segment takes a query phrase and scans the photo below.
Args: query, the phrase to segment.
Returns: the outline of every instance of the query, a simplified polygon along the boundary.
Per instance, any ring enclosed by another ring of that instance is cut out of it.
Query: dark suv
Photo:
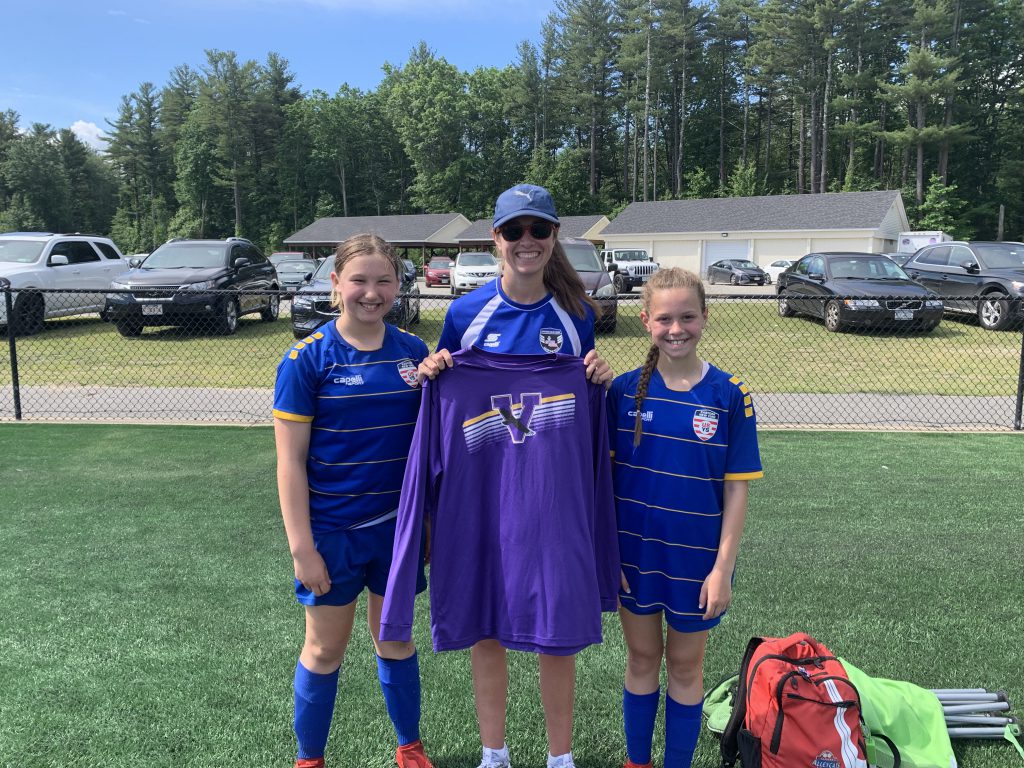
[[[111,293],[107,293],[105,313],[123,336],[138,336],[145,326],[203,325],[219,334],[228,335],[236,332],[240,315],[258,311],[263,321],[274,322],[279,316],[279,281],[274,267],[250,241],[240,238],[222,240],[199,240],[177,239],[165,243],[141,261],[133,259],[129,262],[132,268],[110,284]]]
[[[596,320],[595,332],[614,333],[617,325],[617,307],[616,290],[611,276],[605,269],[595,247],[590,241],[573,238],[560,239],[569,261],[579,275],[589,296],[593,297],[601,309],[601,317]]]
[[[912,278],[939,294],[944,300],[946,311],[964,314],[976,314],[981,326],[990,330],[1003,330],[1021,318],[1024,293],[1024,243],[1012,242],[953,241],[926,246],[918,250],[904,265],[904,269]]]
[[[328,258],[322,262],[307,285],[300,287],[294,296],[291,307],[293,333],[296,339],[303,339],[323,324],[339,316],[339,310],[330,303],[330,275],[334,267],[334,258]],[[417,269],[411,260],[403,260],[404,269],[400,279],[399,289],[392,308],[385,316],[385,321],[406,330],[420,320],[420,292],[417,283]]]

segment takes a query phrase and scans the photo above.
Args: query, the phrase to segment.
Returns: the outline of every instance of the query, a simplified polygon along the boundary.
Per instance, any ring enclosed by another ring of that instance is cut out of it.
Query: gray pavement
[[[1014,422],[1015,397],[976,397],[926,395],[757,393],[758,424],[764,427],[930,430],[977,430],[1012,431]],[[209,423],[252,425],[271,423],[273,392],[269,389],[162,388],[80,386],[34,386],[21,388],[23,420],[171,423]],[[9,390],[0,391],[0,421],[12,421],[14,417],[13,393]]]

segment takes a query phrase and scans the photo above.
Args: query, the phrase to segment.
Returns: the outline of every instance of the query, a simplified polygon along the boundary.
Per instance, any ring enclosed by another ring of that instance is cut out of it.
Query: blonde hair
[[[642,310],[649,315],[653,295],[658,290],[683,288],[694,290],[697,294],[702,312],[706,312],[707,308],[705,288],[701,279],[696,273],[676,267],[656,271],[644,286],[641,297]],[[636,386],[635,401],[636,417],[634,427],[634,447],[639,446],[642,436],[642,404],[647,395],[650,379],[659,359],[659,349],[653,343],[649,349]]]
[[[392,245],[377,235],[370,233],[360,233],[350,237],[337,246],[334,257],[333,272],[340,277],[345,265],[353,258],[365,255],[377,255],[389,261],[395,272],[396,279],[399,280],[404,266]],[[341,298],[333,285],[330,297],[331,306],[342,312]]]

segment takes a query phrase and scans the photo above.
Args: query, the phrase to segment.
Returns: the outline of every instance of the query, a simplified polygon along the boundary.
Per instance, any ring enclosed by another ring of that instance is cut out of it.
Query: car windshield
[[[616,251],[615,254],[617,260],[628,261],[649,261],[649,254],[644,250],[638,249],[636,250],[628,250]]]
[[[304,260],[306,255],[301,252],[290,252],[286,253],[282,252],[272,254],[269,259],[274,265],[287,261]]]
[[[829,260],[830,269],[833,278],[842,279],[910,279],[900,266],[887,257],[879,255],[871,257],[837,257]]]
[[[604,271],[597,255],[596,249],[591,246],[581,245],[569,245],[563,244],[568,258],[573,267],[579,272],[600,272]]]
[[[733,264],[736,267],[744,269],[759,269],[758,265],[750,261],[740,260],[733,262]]]
[[[226,248],[222,245],[177,244],[160,247],[147,257],[140,267],[144,269],[185,268],[209,268],[222,267],[226,265]]]
[[[458,260],[459,264],[463,266],[493,266],[497,263],[492,255],[484,253],[465,253],[459,255]]]
[[[32,263],[37,260],[45,244],[44,242],[25,240],[0,240],[0,262],[15,263]]]
[[[438,269],[445,269],[449,268],[451,264],[451,260],[446,257],[435,257],[430,260],[428,266],[429,268]]]
[[[329,280],[329,274],[333,271],[335,258],[327,258],[319,265],[314,274],[314,279]]]
[[[311,261],[286,261],[278,264],[276,268],[278,273],[296,273],[303,274],[314,271],[316,265]]]
[[[988,268],[1019,268],[1024,267],[1024,243],[1005,243],[977,244],[972,245],[979,253]]]

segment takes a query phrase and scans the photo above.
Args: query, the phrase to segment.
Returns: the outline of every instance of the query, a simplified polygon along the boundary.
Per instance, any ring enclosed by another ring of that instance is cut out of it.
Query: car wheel
[[[986,329],[995,331],[1007,329],[1013,320],[1009,301],[1003,294],[989,293],[979,303],[977,312],[980,325]]]
[[[456,289],[454,285],[452,285],[450,289],[451,295],[456,296],[458,295],[458,291]]]
[[[832,300],[825,306],[824,322],[826,329],[832,332],[841,332],[844,328],[840,314],[840,306],[838,301]]]
[[[631,289],[627,283],[623,275],[619,274],[616,274],[613,279],[613,285],[617,294],[623,294],[630,293]]]
[[[730,284],[734,286],[738,285],[739,283],[739,278],[734,274],[730,276]]]
[[[260,315],[261,319],[265,322],[273,322],[278,319],[280,310],[280,294],[273,293],[268,296],[269,299],[268,306],[261,310]]]
[[[610,334],[614,334],[616,330],[617,326],[617,318],[613,318],[612,320],[604,323],[600,325],[599,330],[600,332]]]
[[[767,285],[771,285],[772,283],[771,276],[766,274],[764,280],[764,284]]]
[[[215,327],[216,331],[219,335],[233,335],[237,329],[239,320],[238,307],[237,301],[227,296],[221,303]]]
[[[45,323],[45,301],[43,295],[35,292],[21,292],[13,305],[13,325],[14,335],[33,335],[43,331]]]
[[[419,324],[421,319],[421,307],[420,300],[418,297],[415,301],[415,311],[414,316],[412,322],[415,324]]]
[[[128,338],[137,337],[141,335],[143,328],[142,323],[136,320],[130,319],[123,319],[115,321],[116,329],[121,336]]]
[[[306,338],[309,334],[303,331],[293,330],[293,335],[296,340],[302,340]]]
[[[785,318],[792,317],[796,314],[789,303],[787,297],[780,295],[778,298],[777,307],[779,316]]]

